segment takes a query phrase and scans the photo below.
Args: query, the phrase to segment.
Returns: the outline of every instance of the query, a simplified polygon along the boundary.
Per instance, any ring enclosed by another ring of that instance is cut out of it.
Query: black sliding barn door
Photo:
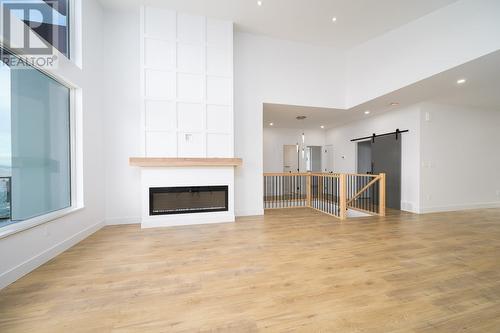
[[[372,142],[372,165],[374,174],[386,173],[386,205],[388,208],[400,210],[401,206],[401,135],[396,141],[396,136],[389,136],[379,137],[375,138],[375,142]]]

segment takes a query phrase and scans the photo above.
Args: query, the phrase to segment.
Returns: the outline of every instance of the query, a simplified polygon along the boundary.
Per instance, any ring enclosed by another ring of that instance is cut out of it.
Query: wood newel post
[[[340,219],[343,220],[347,218],[347,187],[346,174],[341,174],[340,177]]]
[[[311,174],[309,174],[306,176],[306,180],[307,202],[307,207],[311,207]]]
[[[386,216],[386,173],[382,173],[378,176],[380,176],[379,193],[379,206],[380,204],[379,214],[382,216]]]

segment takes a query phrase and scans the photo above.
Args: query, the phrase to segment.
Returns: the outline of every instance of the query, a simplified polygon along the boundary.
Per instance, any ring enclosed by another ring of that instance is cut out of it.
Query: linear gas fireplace
[[[228,186],[197,186],[195,187],[161,187],[149,188],[149,210],[150,216],[160,215],[183,214],[228,211]]]

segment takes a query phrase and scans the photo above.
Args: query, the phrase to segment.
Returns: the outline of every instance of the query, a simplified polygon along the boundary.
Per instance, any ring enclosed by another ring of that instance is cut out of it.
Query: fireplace
[[[155,187],[149,188],[149,212],[150,216],[163,215],[200,213],[228,211],[228,186],[191,186],[189,187]]]

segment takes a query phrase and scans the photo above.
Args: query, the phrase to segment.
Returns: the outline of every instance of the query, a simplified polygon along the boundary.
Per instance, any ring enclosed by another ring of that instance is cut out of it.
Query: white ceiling
[[[319,128],[322,124],[324,126],[343,123],[344,119],[348,116],[349,111],[336,109],[298,106],[265,103],[264,106],[264,113],[263,117],[265,127],[290,128],[308,129]],[[296,116],[306,116],[307,118],[303,120],[297,120]],[[273,126],[269,125],[273,122]]]
[[[434,102],[500,111],[500,50],[472,61],[411,85],[348,110],[331,109],[269,104],[264,104],[264,127],[270,127],[269,123],[273,122],[276,128],[319,128],[322,124],[328,128],[334,128],[361,119],[406,106],[421,102]],[[299,115],[304,115],[309,118],[301,122],[294,119]],[[457,85],[456,81],[461,78],[466,78],[467,82],[463,85]],[[400,106],[390,106],[391,102],[398,102]],[[363,113],[370,109],[369,116]]]
[[[105,7],[119,9],[145,4],[170,8],[175,10],[217,18],[232,20],[235,24],[237,30],[247,32],[266,35],[278,38],[333,47],[342,49],[352,47],[428,14],[458,0],[262,0],[263,6],[257,6],[257,0],[100,0]],[[333,24],[332,17],[336,17],[337,21]]]

